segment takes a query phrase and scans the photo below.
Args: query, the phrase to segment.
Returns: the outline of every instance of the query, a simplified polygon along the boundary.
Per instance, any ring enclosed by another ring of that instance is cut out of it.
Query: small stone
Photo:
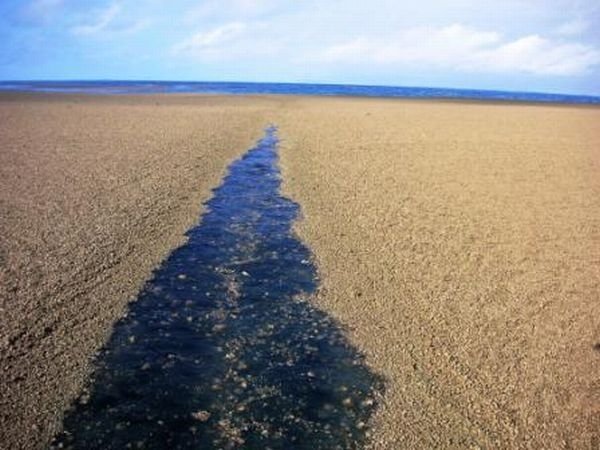
[[[187,278],[188,277],[184,274],[180,274],[176,277],[180,280],[183,280]]]
[[[192,413],[192,417],[196,420],[200,421],[201,422],[205,422],[209,420],[211,416],[211,413],[205,410],[199,410],[199,411]]]
[[[151,367],[150,363],[147,362],[145,363],[141,366],[141,370],[146,371],[144,370],[149,370]]]
[[[217,333],[224,331],[227,327],[225,324],[217,324],[212,327],[212,332]]]
[[[349,407],[352,405],[352,400],[349,396],[342,401],[342,403],[344,406]]]
[[[372,406],[374,404],[374,400],[372,398],[368,398],[364,400],[363,399],[362,404],[364,406]]]

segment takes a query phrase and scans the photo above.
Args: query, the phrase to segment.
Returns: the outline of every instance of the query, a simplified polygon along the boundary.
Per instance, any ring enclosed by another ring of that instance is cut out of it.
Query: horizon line
[[[4,84],[13,83],[75,83],[79,82],[88,83],[100,82],[131,83],[139,82],[144,83],[184,83],[229,84],[264,85],[294,85],[319,86],[361,87],[412,89],[439,90],[470,92],[483,92],[517,94],[536,94],[550,96],[556,96],[580,98],[587,98],[600,100],[600,93],[589,94],[577,93],[570,93],[554,91],[545,91],[535,90],[531,91],[510,89],[494,88],[477,88],[442,86],[432,86],[381,84],[372,84],[316,81],[318,82],[298,81],[256,81],[222,80],[174,79],[146,79],[142,78],[138,79],[130,78],[54,78],[44,79],[41,78],[37,79],[0,79],[0,83]]]

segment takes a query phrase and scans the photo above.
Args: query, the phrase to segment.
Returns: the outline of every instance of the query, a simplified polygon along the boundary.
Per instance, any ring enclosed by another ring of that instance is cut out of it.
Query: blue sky
[[[0,4],[0,79],[134,79],[320,82],[522,90],[600,95],[600,2],[596,0],[450,0],[306,0],[302,1],[252,0],[2,0]]]

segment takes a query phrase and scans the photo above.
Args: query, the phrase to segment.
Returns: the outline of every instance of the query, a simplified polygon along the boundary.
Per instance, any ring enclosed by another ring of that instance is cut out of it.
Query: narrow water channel
[[[157,270],[115,328],[111,338],[96,360],[95,372],[88,387],[65,415],[63,430],[53,441],[51,448],[106,449],[142,448],[147,449],[341,449],[360,448],[366,436],[368,422],[383,382],[364,365],[363,357],[349,343],[334,320],[308,302],[318,283],[309,249],[293,234],[292,227],[300,206],[279,194],[281,181],[277,160],[277,129],[270,127],[261,141],[230,167],[228,175],[209,202],[199,225],[188,232],[189,241],[172,253]]]

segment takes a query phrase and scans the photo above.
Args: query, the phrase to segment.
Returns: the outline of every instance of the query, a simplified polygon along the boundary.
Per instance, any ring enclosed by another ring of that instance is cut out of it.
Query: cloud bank
[[[81,36],[97,34],[106,29],[113,20],[121,11],[121,6],[114,4],[106,8],[97,12],[90,23],[85,24],[72,27],[71,32],[75,35],[79,35]]]
[[[226,44],[234,41],[242,36],[247,27],[244,23],[234,22],[204,31],[200,31],[195,33],[189,37],[173,46],[173,53],[176,55],[184,55],[200,57],[212,56],[222,50]],[[226,57],[226,53],[223,53],[222,57]]]
[[[423,66],[462,71],[503,73],[510,72],[520,72],[541,75],[571,75],[584,73],[600,63],[600,51],[590,46],[575,42],[555,41],[533,34],[510,40],[503,39],[499,33],[491,31],[481,31],[458,24],[438,28],[414,28],[401,31],[390,36],[370,37],[361,37],[327,47],[317,55],[315,59],[324,63],[395,65]]]
[[[600,3],[587,0],[422,0],[415,2],[392,0],[302,0],[170,0],[2,0],[0,4],[0,79],[56,78],[113,78],[333,82],[368,84],[398,84],[492,88],[549,90],[557,92],[600,92],[600,33],[594,25],[600,22]]]

